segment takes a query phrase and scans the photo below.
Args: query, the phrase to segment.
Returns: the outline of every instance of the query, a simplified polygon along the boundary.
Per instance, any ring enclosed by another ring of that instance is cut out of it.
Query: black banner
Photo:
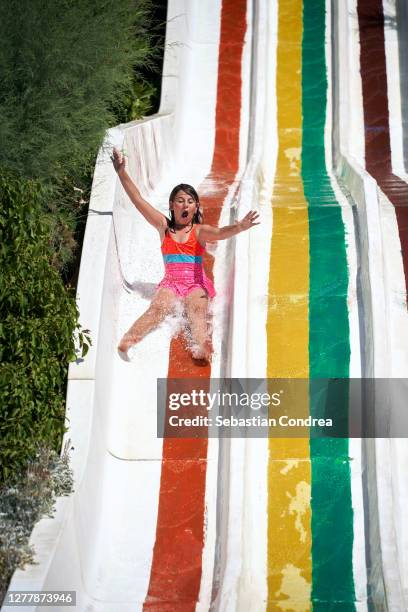
[[[157,379],[157,436],[161,438],[191,438],[214,437],[255,438],[367,438],[408,437],[408,379],[359,379],[341,378],[307,379],[217,379],[182,378],[178,379]]]

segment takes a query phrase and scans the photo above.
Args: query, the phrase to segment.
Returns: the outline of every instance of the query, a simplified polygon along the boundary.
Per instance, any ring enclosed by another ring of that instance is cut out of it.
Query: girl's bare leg
[[[186,312],[192,334],[192,338],[194,345],[192,352],[194,358],[209,360],[211,355],[212,350],[211,341],[208,332],[208,294],[202,289],[196,289],[186,296],[185,301]]]
[[[174,293],[170,289],[164,288],[160,288],[156,293],[149,307],[144,314],[140,316],[123,336],[118,346],[119,351],[126,353],[131,346],[141,341],[146,335],[160,324],[165,318],[165,317],[173,312],[177,299]]]

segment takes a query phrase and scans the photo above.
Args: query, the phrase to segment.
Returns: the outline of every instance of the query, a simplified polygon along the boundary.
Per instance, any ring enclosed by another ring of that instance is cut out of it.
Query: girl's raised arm
[[[255,211],[250,211],[242,220],[230,226],[218,227],[207,225],[197,225],[196,233],[201,242],[209,241],[209,242],[227,239],[241,232],[249,229],[260,223],[258,221],[259,213]]]
[[[111,159],[122,184],[131,201],[137,209],[151,225],[152,225],[160,232],[167,228],[167,220],[165,216],[144,199],[141,195],[139,190],[132,179],[126,171],[125,159],[121,152],[116,148],[114,147]]]

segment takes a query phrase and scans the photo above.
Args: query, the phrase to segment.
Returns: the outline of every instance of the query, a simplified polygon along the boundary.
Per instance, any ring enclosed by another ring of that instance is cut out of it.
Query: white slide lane
[[[71,461],[75,477],[75,493],[69,499],[59,498],[55,518],[42,520],[36,525],[31,538],[38,564],[15,572],[9,590],[76,590],[76,610],[110,612],[141,610],[147,594],[155,538],[163,440],[156,437],[156,378],[167,376],[170,339],[178,322],[172,319],[154,331],[131,353],[132,363],[126,364],[117,356],[116,347],[121,335],[147,307],[155,286],[164,274],[158,235],[134,209],[120,186],[109,157],[113,145],[123,149],[127,157],[129,171],[145,197],[166,215],[168,210],[168,195],[175,184],[183,181],[198,186],[209,173],[214,148],[217,72],[221,0],[204,4],[198,0],[169,0],[161,106],[158,115],[109,130],[97,159],[82,256],[77,295],[82,326],[91,330],[93,344],[85,360],[70,365],[67,406],[70,429],[65,438],[72,448]],[[205,535],[201,587],[197,610],[209,610],[213,582],[215,549],[218,441],[210,440],[207,461]],[[225,312],[226,291],[220,291],[214,307],[213,354],[212,377],[226,375],[225,346],[228,342],[229,318]],[[251,38],[249,33],[242,59],[243,80],[242,115],[239,176],[246,166]],[[228,286],[231,281],[234,240],[218,248],[214,273],[216,286]],[[226,198],[220,222],[228,223],[239,206],[240,195],[233,184]],[[51,610],[48,606],[25,606],[24,610]],[[251,20],[250,6],[246,19]]]

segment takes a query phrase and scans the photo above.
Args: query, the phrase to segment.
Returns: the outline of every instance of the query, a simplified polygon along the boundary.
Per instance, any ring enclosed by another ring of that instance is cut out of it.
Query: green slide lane
[[[324,139],[327,98],[327,84],[325,50],[325,0],[304,0],[303,9],[302,70],[302,179],[309,212],[310,268],[309,342],[311,414],[318,416],[313,391],[313,378],[349,377],[350,345],[347,300],[348,278],[345,233],[340,207],[336,200],[326,169]],[[312,470],[312,568],[313,582],[312,593],[313,609],[326,612],[330,610],[343,611],[355,610],[355,595],[352,558],[353,540],[353,513],[351,501],[351,481],[347,439],[310,439]],[[337,397],[336,414],[340,410],[347,419],[347,400]]]

